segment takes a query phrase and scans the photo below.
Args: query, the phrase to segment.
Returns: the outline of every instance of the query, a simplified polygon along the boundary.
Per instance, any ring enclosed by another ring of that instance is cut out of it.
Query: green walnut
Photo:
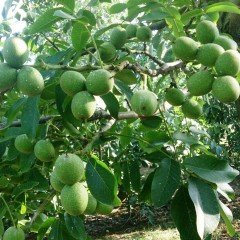
[[[56,172],[54,169],[50,176],[50,183],[54,190],[58,191],[56,192],[61,192],[61,191],[65,185],[65,184],[61,182],[57,176]]]
[[[86,80],[84,76],[80,73],[75,71],[67,71],[63,73],[60,78],[60,86],[65,93],[70,96],[72,96],[81,91],[84,90],[85,86],[85,82]]]
[[[25,154],[29,154],[33,152],[33,146],[34,146],[32,142],[26,134],[20,134],[22,135],[18,135],[15,140],[14,144],[16,149],[20,152]]]
[[[119,48],[123,47],[127,40],[127,34],[125,29],[121,27],[115,27],[112,31],[110,37],[110,42],[114,45],[116,49],[121,49]]]
[[[220,45],[212,43],[207,43],[209,44],[205,44],[200,47],[197,54],[197,61],[203,65],[209,67],[213,67],[215,64],[218,58],[225,50]]]
[[[93,195],[89,193],[88,196],[88,202],[87,207],[85,211],[85,214],[89,214],[87,215],[93,214],[95,213],[97,205],[97,200],[92,196]]]
[[[73,154],[63,154],[58,157],[55,163],[55,169],[56,175],[61,182],[68,185],[71,185],[75,183],[80,181],[83,178],[84,174],[84,166],[83,162],[77,155]]]
[[[3,92],[7,90],[12,88],[16,82],[17,80],[17,70],[15,68],[11,68],[8,64],[4,63],[1,63],[0,66],[0,92]]]
[[[240,55],[237,51],[233,50],[227,50],[227,51],[220,55],[217,60],[215,66],[216,72],[217,70],[218,75],[222,76],[226,75],[235,76],[240,72]]]
[[[148,90],[140,90],[133,94],[133,95],[131,99],[131,106],[134,112],[135,111],[138,115],[143,116],[151,116],[157,111],[158,107],[158,103],[157,96],[152,92]]]
[[[197,25],[196,30],[196,36],[199,42],[203,43],[204,44],[209,43],[213,43],[217,36],[218,38],[219,34],[219,31],[216,25],[212,22],[207,20],[203,20]]]
[[[100,202],[98,202],[97,205],[96,209],[96,213],[103,215],[108,215],[112,212],[114,207],[111,205],[104,204]]]
[[[46,140],[40,140],[35,144],[34,149],[34,153],[37,158],[43,162],[50,162],[54,160],[55,158],[55,151],[54,147],[50,141]]]
[[[62,206],[67,213],[73,216],[77,216],[83,214],[87,207],[88,201],[88,193],[86,189],[82,183],[77,182],[71,186],[65,185],[61,192],[61,202]]]
[[[220,35],[214,40],[214,43],[219,45],[225,49],[226,50],[237,50],[238,46],[236,42],[229,37],[228,36]]]
[[[197,101],[191,99],[186,101],[185,101],[183,105],[182,106],[182,111],[185,116],[186,117],[191,119],[195,119],[199,118],[202,114],[202,108]]]
[[[165,97],[166,101],[173,106],[179,106],[183,104],[185,102],[186,98],[185,94],[180,90],[176,88],[169,88],[171,89],[167,89]]]
[[[10,227],[4,232],[3,239],[4,240],[25,240],[25,236],[24,232],[21,228],[15,227]]]
[[[101,59],[104,63],[108,63],[113,61],[116,57],[117,51],[116,53],[116,49],[113,44],[109,42],[104,42],[106,43],[101,44],[99,48],[99,51]]]
[[[214,76],[208,71],[200,71],[190,76],[190,77],[187,81],[187,87],[191,95],[196,96],[200,96],[204,95],[208,93],[212,90],[212,85],[214,81]]]
[[[239,98],[240,92],[240,87],[238,82],[234,77],[230,76],[224,76],[222,77],[218,77],[214,82],[212,88],[212,93],[215,98],[224,103],[230,103],[235,101]]]
[[[31,97],[35,96],[40,95],[44,88],[44,81],[42,76],[38,70],[32,67],[26,67],[28,66],[24,67],[18,72],[17,81],[17,86],[18,88],[22,93]]]
[[[2,53],[5,60],[10,66],[15,68],[19,68],[28,60],[29,54],[28,48],[25,42],[21,38],[17,37],[9,37],[4,43]]]
[[[146,42],[150,41],[152,37],[152,31],[149,27],[145,26],[141,26],[137,28],[136,36],[139,41]]]
[[[86,87],[88,92],[94,95],[99,96],[104,95],[111,91],[113,88],[114,84],[114,80],[112,76],[111,77],[111,73],[106,70],[102,69],[98,69],[100,70],[91,71],[86,80]]]
[[[94,96],[86,91],[82,91],[84,92],[80,92],[75,95],[74,96],[71,103],[71,109],[73,116],[77,119],[87,119],[91,117],[94,113],[96,109],[96,102]]]
[[[136,37],[137,27],[138,29],[137,25],[132,24],[128,24],[130,25],[127,25],[126,30],[128,40],[129,39]]]
[[[173,52],[176,57],[184,61],[194,60],[196,57],[198,49],[199,46],[197,42],[196,42],[192,39],[188,37],[178,37],[175,42],[173,46]]]

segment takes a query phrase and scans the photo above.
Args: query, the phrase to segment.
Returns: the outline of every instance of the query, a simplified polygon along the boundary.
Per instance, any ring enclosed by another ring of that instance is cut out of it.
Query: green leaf
[[[55,89],[56,97],[56,103],[57,109],[60,115],[61,114],[63,117],[64,115],[64,111],[65,109],[63,107],[64,102],[67,96],[63,91],[61,87],[59,86],[61,85],[57,85]]]
[[[0,159],[2,156],[3,156],[7,148],[7,146],[9,142],[9,140],[6,141],[2,142],[0,142]],[[2,140],[0,137],[0,141]]]
[[[114,77],[115,78],[121,81],[127,85],[129,85],[136,84],[137,82],[137,78],[135,74],[132,70],[128,69],[123,69],[123,70],[116,73]]]
[[[147,153],[150,153],[162,148],[164,144],[170,140],[169,136],[164,132],[158,131],[148,131],[144,133],[143,136],[139,142],[140,147]]]
[[[131,98],[133,94],[132,90],[130,89],[128,85],[127,85],[121,81],[117,79],[115,79],[115,86],[120,93],[126,96],[129,101],[130,101]]]
[[[129,7],[133,7],[138,5],[145,4],[152,2],[155,2],[152,0],[130,0],[127,2],[127,6]]]
[[[123,163],[122,164],[123,177],[122,182],[124,189],[124,191],[127,191],[125,192],[130,193],[131,191],[130,181],[129,166],[128,162],[125,162]]]
[[[164,149],[161,151],[156,151],[149,154],[146,154],[145,157],[148,161],[155,163],[159,163],[160,162],[169,155],[168,154]]]
[[[55,10],[54,16],[57,16],[61,18],[71,20],[75,20],[76,18],[68,13],[64,12],[66,11],[61,10],[57,10],[56,12]]]
[[[159,8],[152,10],[150,13],[146,14],[142,17],[139,19],[142,21],[157,21],[162,20],[168,17],[170,17],[170,15],[166,12],[163,11],[162,8]]]
[[[180,20],[181,18],[180,12],[179,12],[178,8],[177,8],[174,6],[164,6],[164,10],[173,18],[176,20]]]
[[[154,128],[159,128],[162,122],[162,118],[158,116],[150,116],[152,117],[143,118],[141,119],[141,123],[146,127],[156,129]]]
[[[154,175],[154,172],[151,172],[148,176],[139,195],[139,200],[142,201],[146,202],[146,201],[150,202],[151,200],[151,187]]]
[[[137,192],[140,192],[141,182],[140,183],[141,179],[140,168],[139,163],[135,160],[136,161],[131,161],[129,165],[129,174],[131,185],[133,190]]]
[[[55,1],[62,5],[68,9],[72,11],[74,10],[75,6],[75,0],[53,0]]]
[[[240,14],[240,10],[238,6],[231,2],[227,2],[227,1],[225,2],[221,2],[209,5],[205,8],[205,12],[207,13],[214,12],[226,12]]]
[[[66,213],[64,214],[64,218],[66,226],[66,227],[71,236],[75,238],[76,239],[86,240],[87,239],[87,235],[85,231],[84,224],[82,218],[79,216],[72,216]]]
[[[181,17],[182,22],[186,25],[193,17],[196,17],[202,15],[203,11],[204,10],[200,9],[196,8],[196,9],[191,10],[187,12],[184,12]]]
[[[202,239],[209,235],[210,234],[212,234],[215,229],[216,229],[218,225],[220,220],[220,216],[218,204],[218,199],[216,194],[210,185],[197,178],[190,178],[189,181],[189,187],[188,185],[189,194],[194,204],[197,217],[197,229],[198,233],[201,238]]]
[[[4,233],[4,227],[2,219],[0,219],[0,236],[2,237]]]
[[[19,99],[10,107],[6,113],[6,115],[5,115],[7,119],[7,126],[9,126],[15,119],[21,109],[22,109],[25,104],[27,100],[27,98],[21,98]]]
[[[200,240],[200,238],[197,232],[196,221],[196,215],[194,207],[193,202],[192,202],[187,189],[185,186],[182,186],[177,192],[173,199],[171,206],[171,215],[178,230],[179,231],[181,240]]]
[[[35,138],[38,125],[39,125],[40,114],[38,109],[39,97],[39,96],[35,97],[30,97],[28,98],[21,116],[21,127],[26,134],[31,138]]]
[[[174,140],[175,139],[183,142],[190,145],[195,144],[199,143],[198,142],[198,139],[195,137],[191,135],[184,133],[179,132],[175,132],[173,135]]]
[[[180,183],[181,173],[181,171],[179,163],[174,160],[168,159],[164,159],[159,163],[159,167],[156,170],[154,176],[151,188],[151,199],[155,206],[160,207],[164,206],[167,202],[171,200],[171,199],[178,187]]]
[[[217,186],[217,191],[229,201],[233,200],[235,197],[234,191],[230,185],[226,183],[218,183]]]
[[[236,232],[233,225],[232,224],[233,216],[231,210],[224,204],[219,200],[219,202],[220,214],[225,223],[225,226],[226,224],[228,234],[232,237],[234,237],[234,236]]]
[[[200,155],[202,156],[199,156],[187,158],[183,161],[183,163],[186,168],[200,177],[208,181],[215,183],[228,183],[234,180],[235,178],[239,173],[239,172],[231,167],[228,163],[228,161],[222,160],[212,156],[204,155]]]
[[[119,24],[117,23],[113,24],[112,24],[106,27],[102,28],[99,30],[95,32],[94,37],[94,38],[98,38],[99,37],[106,32],[111,29],[117,26],[119,26]]]
[[[117,3],[113,5],[112,5],[109,10],[110,15],[111,14],[114,14],[119,13],[123,11],[127,8],[127,4],[125,3]]]
[[[132,140],[132,128],[129,126],[127,125],[122,129],[120,139],[119,137],[120,145],[124,148],[125,148],[129,145]]]
[[[75,240],[75,238],[74,238],[70,235],[69,234],[67,231],[67,230],[61,221],[62,220],[56,219],[51,228],[50,234],[49,235],[48,240]]]
[[[119,103],[117,99],[113,93],[111,92],[108,93],[102,96],[101,97],[106,105],[111,115],[112,116],[117,119],[118,118],[119,108],[120,108]]]
[[[97,25],[96,24],[96,20],[95,16],[91,11],[84,9],[80,9],[78,13],[77,12],[77,16],[82,20],[80,21],[85,21],[86,19],[86,22],[93,26]]]
[[[34,21],[34,23],[30,25],[26,31],[27,31],[27,34],[33,34],[42,32],[46,32],[50,30],[50,29],[57,21],[61,20],[61,18],[57,16],[54,16],[55,11],[63,9],[61,8],[52,8],[54,9],[49,9],[44,13],[40,16],[38,17],[36,21]]]
[[[34,163],[35,163],[36,158],[34,154],[35,153],[27,155],[25,154],[21,154],[20,157],[20,169],[21,173],[25,173],[29,171]]]
[[[94,157],[89,160],[86,167],[86,179],[88,186],[89,189],[93,196],[99,201],[103,203],[111,205],[112,204],[117,193],[117,184],[116,180],[114,176],[106,164]]]
[[[14,198],[16,198],[21,194],[27,191],[31,190],[40,183],[33,181],[28,181],[28,182],[21,184],[13,189],[12,195],[16,197]]]
[[[76,22],[73,26],[72,32],[71,34],[71,38],[73,46],[77,51],[81,52],[85,47],[90,37],[90,33],[87,27],[83,24],[79,22]]]
[[[185,35],[184,28],[183,30],[184,25],[181,20],[170,18],[166,18],[166,21],[170,29],[172,29],[174,33],[174,36],[177,37],[183,36]]]

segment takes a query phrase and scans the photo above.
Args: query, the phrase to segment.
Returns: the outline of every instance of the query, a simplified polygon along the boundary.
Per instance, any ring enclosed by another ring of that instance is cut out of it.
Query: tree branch
[[[94,121],[100,119],[111,119],[113,118],[108,112],[104,111],[96,111],[94,115],[90,118],[86,120],[89,122]],[[140,118],[139,117],[135,112],[131,111],[128,111],[130,112],[119,112],[117,120],[134,119]],[[40,117],[39,124],[43,124],[54,118],[59,118],[60,120],[61,116],[59,115],[50,115],[48,116]],[[2,123],[0,123],[0,130],[2,130],[8,127],[21,127],[21,122],[20,120],[16,120],[18,121],[14,121],[11,125],[6,125]]]

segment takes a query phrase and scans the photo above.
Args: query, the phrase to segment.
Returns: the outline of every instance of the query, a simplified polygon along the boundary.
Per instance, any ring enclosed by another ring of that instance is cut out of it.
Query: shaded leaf
[[[129,145],[132,140],[132,129],[131,127],[127,125],[128,126],[126,126],[122,129],[120,139],[119,137],[120,145],[124,148],[125,148]]]
[[[32,189],[40,183],[33,181],[28,181],[28,182],[21,184],[13,189],[12,195],[16,197],[14,198],[16,198],[21,194],[24,192],[28,191]]]
[[[137,192],[140,192],[141,182],[140,182],[141,180],[140,167],[138,162],[136,161],[131,161],[129,165],[130,180],[131,184],[133,190]]]
[[[34,153],[27,155],[25,154],[21,154],[20,157],[20,169],[21,173],[23,173],[28,172],[31,168],[32,166],[35,162],[36,157],[35,157]]]
[[[200,238],[197,231],[196,222],[196,215],[194,207],[193,202],[192,202],[187,189],[185,186],[182,186],[177,192],[173,199],[171,206],[171,215],[178,230],[180,234],[181,240],[200,240]]]
[[[180,183],[181,173],[181,171],[179,163],[171,159],[164,159],[159,163],[159,167],[156,170],[154,176],[151,188],[151,197],[152,201],[157,207],[161,207],[171,200],[171,199],[178,187]]]
[[[142,117],[141,122],[145,127],[154,128],[159,128],[162,122],[162,118],[158,116],[152,116],[147,118],[143,118]]]
[[[106,164],[94,157],[89,160],[86,167],[86,179],[89,189],[94,197],[99,201],[103,203],[111,205],[112,204],[117,193],[117,184],[116,180],[114,176]]]
[[[119,80],[128,85],[136,84],[137,82],[137,78],[135,74],[132,70],[128,69],[123,69],[123,70],[116,73],[114,77]]]
[[[72,216],[66,213],[64,214],[64,218],[66,226],[66,227],[71,236],[75,238],[75,239],[79,239],[83,240],[87,239],[87,235],[85,231],[84,224],[84,223],[81,217],[79,216]]]
[[[115,86],[119,92],[127,97],[128,101],[130,101],[133,94],[132,90],[130,89],[128,85],[127,85],[121,81],[117,79],[115,79]]]
[[[151,187],[154,175],[155,172],[150,172],[148,176],[145,181],[142,189],[139,195],[139,200],[142,201],[146,201],[150,202],[151,200]]]
[[[117,99],[113,93],[111,92],[108,93],[102,96],[101,97],[106,105],[111,115],[112,116],[117,119],[118,118],[119,108],[120,108],[119,103]]]
[[[24,132],[25,133],[31,138],[35,138],[36,134],[37,128],[39,124],[40,115],[38,107],[39,100],[39,96],[35,97],[30,97],[28,98],[21,116],[21,127]]]

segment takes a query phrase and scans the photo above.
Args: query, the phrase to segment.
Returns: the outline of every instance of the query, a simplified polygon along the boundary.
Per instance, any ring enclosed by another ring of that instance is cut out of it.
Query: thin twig
[[[7,203],[2,195],[0,195],[1,198],[3,202],[6,207],[8,212],[9,212],[10,217],[14,227],[16,227],[16,225],[13,218],[11,211]]]

